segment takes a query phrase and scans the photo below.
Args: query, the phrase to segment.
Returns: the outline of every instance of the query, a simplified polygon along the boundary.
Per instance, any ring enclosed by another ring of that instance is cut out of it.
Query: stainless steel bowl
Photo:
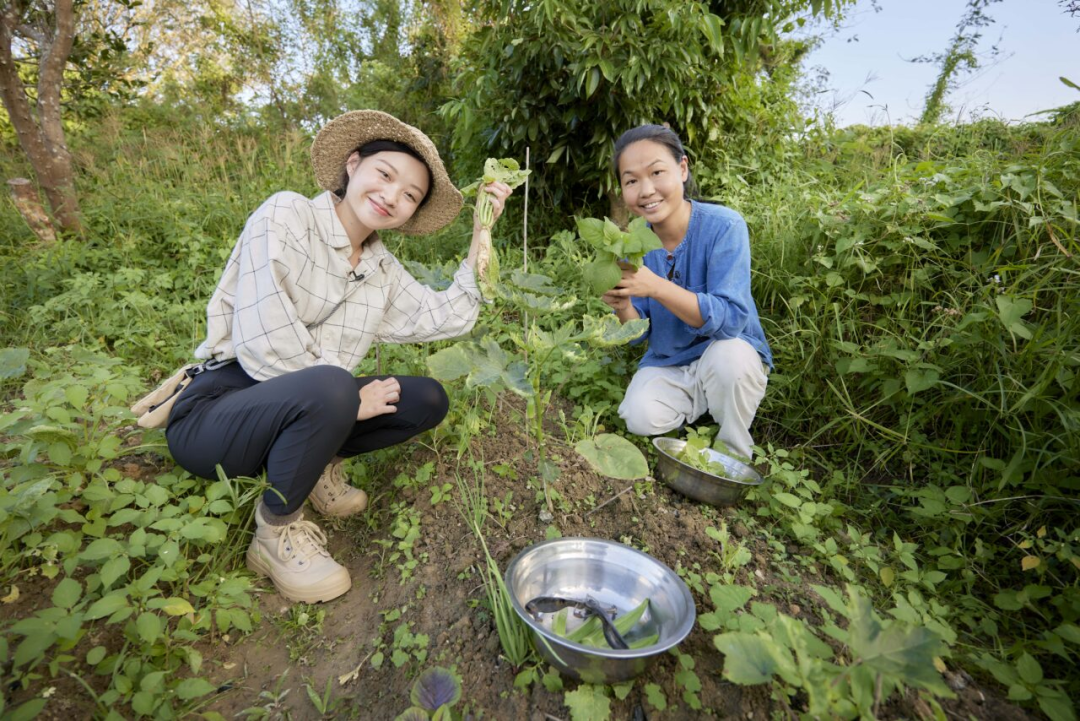
[[[531,630],[534,643],[540,654],[563,673],[589,683],[611,683],[625,681],[642,673],[653,659],[681,642],[693,627],[696,616],[694,601],[686,584],[670,568],[647,554],[617,542],[590,538],[564,538],[536,544],[521,551],[506,568],[505,579],[514,609]],[[650,603],[640,622],[625,636],[629,642],[655,634],[659,636],[657,643],[638,649],[621,650],[601,649],[575,643],[555,634],[552,629],[554,612],[536,619],[523,608],[529,601],[540,596],[575,598],[592,597],[602,605],[617,607],[619,615],[629,612],[649,598]]]
[[[652,441],[659,453],[656,474],[665,483],[681,493],[696,500],[716,506],[733,505],[743,498],[749,489],[762,483],[764,479],[754,469],[735,459],[712,449],[706,449],[711,460],[721,463],[725,468],[725,476],[719,476],[691,467],[677,458],[686,445],[686,441],[673,438],[658,437]]]

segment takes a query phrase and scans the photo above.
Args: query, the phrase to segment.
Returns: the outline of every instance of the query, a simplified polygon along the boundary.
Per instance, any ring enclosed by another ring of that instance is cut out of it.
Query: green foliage
[[[540,190],[557,205],[611,194],[616,187],[608,167],[612,144],[623,130],[645,122],[669,121],[693,148],[715,141],[723,124],[723,102],[736,76],[752,84],[760,49],[795,27],[790,18],[804,13],[829,14],[844,3],[827,0],[769,0],[747,4],[669,0],[621,0],[599,3],[576,0],[490,0],[480,4],[479,27],[463,50],[455,83],[458,97],[442,107],[442,114],[454,127],[454,142],[457,149],[482,148],[487,152],[521,158],[529,145],[535,158],[547,160],[538,170]]]
[[[584,269],[585,278],[595,295],[601,295],[614,287],[621,279],[622,268],[620,262],[636,268],[640,267],[644,256],[648,252],[662,247],[662,243],[643,218],[637,216],[629,223],[628,230],[624,232],[609,219],[581,218],[576,219],[578,233],[583,240],[596,250],[596,258]]]
[[[884,620],[873,610],[868,599],[854,588],[849,589],[849,601],[845,602],[834,590],[816,585],[815,590],[824,597],[830,609],[848,621],[846,631],[828,619],[822,630],[845,646],[850,659],[835,664],[833,650],[809,629],[804,622],[776,612],[772,607],[755,609],[753,630],[728,631],[715,637],[715,645],[725,655],[724,676],[736,684],[751,685],[772,682],[790,699],[798,689],[808,697],[808,713],[812,716],[840,718],[870,717],[897,690],[910,686],[932,692],[939,697],[952,697],[934,666],[945,647],[940,638],[925,628],[915,627],[898,620]],[[740,626],[740,617],[729,616],[724,627]]]
[[[649,467],[646,459],[638,447],[623,437],[612,434],[600,434],[592,438],[583,440],[575,445],[575,450],[598,472],[608,477],[626,480],[635,480],[649,475]]]
[[[570,718],[574,721],[605,721],[611,717],[611,705],[606,686],[587,684],[582,684],[575,690],[564,693],[564,703],[570,710]]]
[[[255,484],[245,487],[235,481],[196,482],[185,474],[163,473],[150,482],[124,477],[112,462],[119,455],[123,439],[117,429],[131,419],[125,403],[142,384],[119,360],[77,349],[52,349],[45,360],[30,359],[34,375],[24,386],[19,408],[0,416],[3,458],[19,460],[17,465],[3,467],[0,491],[0,569],[6,577],[22,571],[57,580],[44,607],[4,628],[4,648],[11,647],[11,680],[23,683],[43,672],[56,677],[77,659],[70,651],[107,625],[117,627],[125,642],[124,649],[111,654],[101,645],[85,654],[93,673],[105,677],[107,688],[95,698],[103,715],[114,705],[129,705],[134,713],[170,715],[217,689],[199,677],[203,657],[192,644],[208,635],[253,630],[250,579],[226,568],[228,553],[214,550],[236,545],[249,516],[237,510],[262,490]]]

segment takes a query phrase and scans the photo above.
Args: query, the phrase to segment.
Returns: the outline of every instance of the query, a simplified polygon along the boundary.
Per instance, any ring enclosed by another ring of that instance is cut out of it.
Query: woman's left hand
[[[504,183],[500,182],[493,182],[481,188],[478,192],[487,192],[490,196],[491,204],[493,212],[493,218],[497,221],[504,210],[507,198],[511,195],[512,189]],[[478,230],[481,226],[474,213],[474,230]]]

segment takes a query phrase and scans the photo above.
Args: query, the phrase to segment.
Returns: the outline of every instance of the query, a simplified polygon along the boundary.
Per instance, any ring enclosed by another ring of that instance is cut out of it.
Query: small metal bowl
[[[521,551],[506,568],[505,581],[515,611],[531,630],[534,644],[541,655],[562,673],[589,683],[613,683],[628,680],[642,673],[653,659],[680,643],[693,628],[697,611],[689,588],[670,568],[649,555],[618,542],[588,538],[565,538],[538,543]],[[634,609],[646,599],[651,601],[640,621],[625,637],[628,642],[658,634],[658,643],[638,649],[618,650],[597,648],[576,643],[555,634],[552,629],[555,613],[542,614],[539,621],[523,608],[529,601],[540,596],[583,599],[588,595],[604,606],[616,606],[619,616]]]
[[[692,499],[716,506],[734,505],[745,496],[749,489],[762,483],[764,479],[753,468],[713,449],[707,449],[711,461],[719,462],[726,468],[725,476],[719,476],[692,467],[676,458],[684,449],[686,441],[674,438],[658,437],[652,441],[659,453],[656,475],[669,486]]]

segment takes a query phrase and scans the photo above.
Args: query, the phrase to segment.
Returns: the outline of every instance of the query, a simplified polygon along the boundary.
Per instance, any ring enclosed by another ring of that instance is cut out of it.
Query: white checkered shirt
[[[311,200],[297,193],[283,192],[271,196],[247,221],[207,308],[207,338],[194,353],[200,360],[237,358],[248,375],[260,381],[313,365],[333,365],[354,371],[374,341],[395,343],[429,341],[450,338],[469,332],[477,320],[481,299],[473,270],[463,261],[446,291],[435,291],[414,279],[376,236],[367,239],[355,269],[349,263],[352,245],[335,212],[335,195],[326,191]]]

